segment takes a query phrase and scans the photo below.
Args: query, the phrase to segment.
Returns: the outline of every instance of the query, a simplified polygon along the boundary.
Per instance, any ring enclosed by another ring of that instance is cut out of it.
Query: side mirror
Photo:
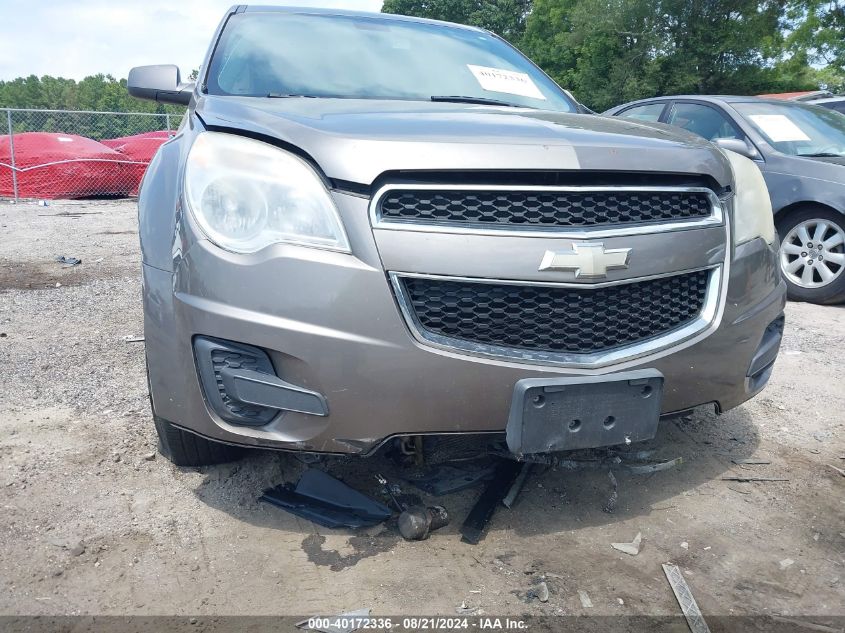
[[[752,146],[748,144],[745,140],[733,138],[723,138],[715,140],[715,144],[723,149],[732,151],[752,160],[760,160],[761,158],[759,152]]]
[[[131,68],[129,74],[127,84],[129,94],[133,97],[180,105],[188,105],[191,99],[194,87],[194,83],[181,83],[179,68],[175,65],[150,65]]]

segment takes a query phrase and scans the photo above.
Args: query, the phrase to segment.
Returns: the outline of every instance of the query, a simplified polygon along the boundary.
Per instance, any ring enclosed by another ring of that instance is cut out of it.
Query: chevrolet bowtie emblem
[[[582,277],[595,278],[606,277],[608,269],[624,269],[628,267],[630,248],[606,250],[602,242],[586,242],[582,243],[573,243],[573,251],[546,251],[539,268],[540,271],[549,270],[574,271],[576,278]]]

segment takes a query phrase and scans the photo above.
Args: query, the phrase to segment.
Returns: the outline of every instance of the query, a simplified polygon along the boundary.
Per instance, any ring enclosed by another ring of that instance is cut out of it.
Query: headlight
[[[320,178],[308,164],[297,156],[266,143],[226,133],[202,132],[195,139],[187,160],[185,179],[185,195],[192,214],[207,237],[221,248],[238,253],[253,253],[273,243],[289,243],[349,252],[348,240],[330,195]]]
[[[751,160],[734,152],[727,150],[722,150],[731,164],[734,175],[735,194],[734,199],[734,244],[740,244],[761,236],[768,243],[772,243],[775,238],[775,232],[771,202],[765,181],[757,165]]]

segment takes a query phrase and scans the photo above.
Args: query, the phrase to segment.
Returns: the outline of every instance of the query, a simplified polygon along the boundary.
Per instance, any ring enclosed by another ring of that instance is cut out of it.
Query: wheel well
[[[801,201],[793,203],[782,208],[775,212],[775,221],[779,222],[793,212],[806,209],[824,209],[836,213],[845,214],[845,211],[841,211],[829,205],[823,203],[812,201]]]

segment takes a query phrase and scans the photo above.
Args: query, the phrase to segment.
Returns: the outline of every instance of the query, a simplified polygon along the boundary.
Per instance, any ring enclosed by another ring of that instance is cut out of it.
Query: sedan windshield
[[[496,105],[511,105],[574,113],[576,106],[557,85],[515,49],[491,34],[467,28],[375,16],[360,16],[282,12],[247,12],[231,16],[227,23],[210,62],[205,88],[210,94],[261,97],[316,97],[452,101]]]
[[[845,156],[845,115],[834,111],[816,106],[788,103],[744,102],[732,104],[764,137],[776,150],[788,155],[811,157],[832,157]]]

